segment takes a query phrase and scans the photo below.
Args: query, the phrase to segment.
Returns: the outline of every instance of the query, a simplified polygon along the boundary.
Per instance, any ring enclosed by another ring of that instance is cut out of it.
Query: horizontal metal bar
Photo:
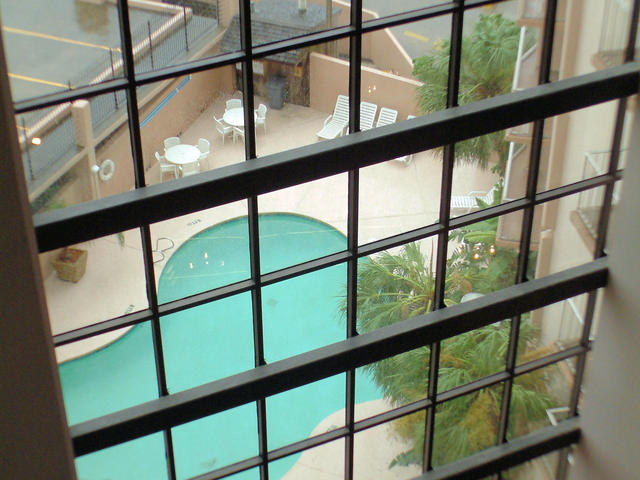
[[[320,142],[247,162],[231,165],[174,181],[153,185],[112,196],[36,215],[34,219],[39,252],[61,247],[239,200],[378,163],[417,151],[430,149],[512,126],[635,93],[638,86],[638,63],[633,63],[485,100],[386,126],[345,136],[332,141]]]
[[[359,246],[358,249],[358,257],[364,257],[385,250],[430,237],[434,236],[442,232],[446,228],[440,224],[435,224],[420,228],[407,232],[399,234],[380,240]]]
[[[346,436],[350,431],[345,427],[341,427],[321,434],[307,438],[289,445],[279,448],[268,453],[267,457],[268,461],[278,460],[279,459],[312,448],[337,440]]]
[[[114,92],[115,91],[124,89],[130,83],[124,78],[118,78],[109,80],[93,85],[89,85],[46,95],[14,103],[14,111],[16,115],[46,108],[81,99],[84,99]]]
[[[362,22],[362,30],[363,34],[386,28],[390,28],[405,24],[412,23],[450,14],[453,12],[456,6],[454,2],[449,2],[438,5],[430,6],[414,10],[399,13],[369,20]]]
[[[554,426],[549,426],[495,447],[490,448],[481,452],[458,461],[435,469],[416,478],[416,480],[467,480],[480,479],[501,472],[538,457],[574,444],[580,440],[581,434],[578,417],[564,421]]]
[[[255,285],[254,280],[249,279],[238,282],[186,297],[170,302],[159,305],[158,310],[160,316],[168,315],[174,313],[190,308],[196,307],[210,302],[227,298],[231,296],[250,291]]]
[[[211,472],[192,477],[188,480],[215,480],[235,474],[259,466],[262,462],[261,457],[256,456],[224,467]]]
[[[514,375],[517,376],[523,375],[544,367],[563,361],[580,354],[589,349],[579,345],[557,352],[555,352],[546,356],[515,366]]]
[[[492,386],[500,383],[511,377],[505,370],[470,382],[453,388],[449,390],[439,393],[436,398],[436,403],[438,404],[446,402]]]
[[[354,427],[354,433],[360,432],[403,417],[424,410],[433,404],[427,398],[398,407],[386,412],[355,422]]]
[[[87,326],[61,333],[53,336],[54,347],[58,347],[98,335],[110,332],[116,330],[136,325],[152,319],[153,317],[151,310],[146,309],[115,318],[110,319]]]
[[[260,281],[260,285],[264,286],[268,285],[302,275],[347,262],[351,258],[351,254],[347,251],[342,251],[316,259],[262,275]]]
[[[539,193],[536,196],[536,204],[538,204],[554,200],[573,194],[601,186],[604,186],[610,183],[615,183],[619,178],[617,173],[613,175],[605,174],[586,179]]]
[[[165,80],[171,80],[180,77],[230,65],[234,65],[246,59],[245,53],[241,51],[236,51],[219,54],[213,56],[186,62],[181,64],[168,66],[151,71],[137,73],[132,83],[137,87],[159,82]]]
[[[464,303],[416,317],[393,325],[245,372],[151,401],[70,427],[76,455],[82,455],[182,424],[294,388],[410,350],[493,323],[498,319],[507,318],[605,286],[607,277],[607,258],[602,258],[584,265],[503,289],[471,302]]]

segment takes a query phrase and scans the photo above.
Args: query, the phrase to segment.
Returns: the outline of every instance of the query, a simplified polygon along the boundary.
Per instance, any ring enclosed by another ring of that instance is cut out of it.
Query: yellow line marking
[[[413,32],[413,31],[406,30],[402,32],[404,33],[404,35],[408,36],[413,38],[424,42],[428,42],[430,41],[429,37]]]
[[[56,82],[40,79],[19,74],[9,73],[9,77],[31,82],[44,84],[46,85],[58,87],[68,88],[69,85]]]
[[[2,29],[8,32],[41,38],[56,41],[82,46],[107,50],[111,48],[105,45],[101,45],[80,41],[62,37],[41,33],[7,26],[3,26]],[[119,51],[119,48],[114,48],[114,50]]]

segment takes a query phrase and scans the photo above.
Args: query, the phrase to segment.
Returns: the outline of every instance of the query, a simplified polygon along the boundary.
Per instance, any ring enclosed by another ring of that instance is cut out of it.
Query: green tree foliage
[[[462,43],[460,74],[459,103],[464,104],[504,94],[510,92],[519,43],[520,28],[516,23],[500,14],[481,15],[470,35],[463,36]],[[424,84],[417,89],[419,108],[425,112],[431,112],[444,109],[446,105],[449,62],[450,40],[443,40],[437,47],[433,53],[414,60],[413,75]],[[509,146],[504,139],[504,132],[495,132],[490,134],[456,143],[456,160],[465,163],[476,163],[482,168],[487,168],[493,152],[497,153],[499,161],[494,169],[503,176]],[[529,38],[527,44],[531,44],[533,39]]]
[[[364,333],[431,311],[434,297],[433,245],[429,257],[423,254],[418,244],[411,243],[391,253],[385,252],[361,262],[359,268],[357,327],[360,333]],[[459,303],[463,295],[470,292],[487,293],[514,284],[517,265],[517,252],[509,248],[496,246],[497,219],[491,219],[459,229],[451,234],[450,241],[457,240],[461,245],[448,260],[445,284],[445,305]],[[434,444],[434,463],[440,465],[463,457],[496,444],[502,395],[501,386],[494,386],[438,405]],[[497,319],[496,323],[444,340],[441,344],[438,385],[440,392],[504,370],[510,334],[510,321]],[[366,369],[380,387],[388,400],[397,405],[424,399],[427,395],[430,348],[425,346],[370,365]],[[531,424],[546,418],[546,410],[555,404],[547,389],[547,372],[536,371],[514,385],[508,435],[523,435]],[[402,437],[411,441],[411,448],[397,456],[392,465],[421,463],[424,435],[424,415],[413,415],[396,422],[396,431]],[[520,360],[541,354],[535,347],[539,331],[523,316],[517,352]]]

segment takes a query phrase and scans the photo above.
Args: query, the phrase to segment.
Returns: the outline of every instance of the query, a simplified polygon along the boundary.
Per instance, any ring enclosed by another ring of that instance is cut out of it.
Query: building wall
[[[420,82],[366,67],[362,67],[362,100],[374,103],[381,107],[386,107],[398,110],[398,121],[406,119],[408,115],[417,115],[416,94],[416,88],[421,84]],[[329,113],[333,112],[338,94],[348,95],[348,80],[349,64],[345,61],[317,53],[312,53],[310,65],[311,93],[310,104],[311,108]]]
[[[551,189],[583,179],[586,152],[610,149],[615,121],[617,102],[610,102],[556,117],[552,123],[549,166],[543,177],[545,189]],[[575,219],[575,212],[578,207],[579,195],[572,195],[539,207],[541,218],[541,228],[549,240],[543,243],[539,250],[537,275],[542,276],[587,262],[593,258],[594,240]],[[599,48],[605,3],[600,0],[569,0],[566,6],[566,12],[559,10],[558,15],[563,17],[562,50],[554,52],[554,59],[559,65],[559,78],[564,79],[596,71],[592,58]],[[544,344],[552,343],[559,335],[562,304],[550,306],[533,316],[542,324],[542,340]]]
[[[640,202],[640,165],[634,161],[625,170],[625,186],[618,209],[618,221],[614,221],[610,233],[611,241],[615,246],[609,254],[610,269],[609,284],[603,295],[601,313],[601,327],[593,350],[585,386],[586,393],[581,419],[582,438],[573,455],[575,462],[569,473],[569,480],[629,480],[636,479],[640,470],[640,459],[638,452],[640,425],[640,416],[637,412],[637,401],[640,391],[637,368],[640,363],[640,324],[637,320],[640,309],[640,297],[637,290],[637,276],[640,269],[640,262],[637,252],[637,233],[640,229],[640,218],[637,207]],[[640,151],[640,121],[637,108],[632,150],[635,158]]]

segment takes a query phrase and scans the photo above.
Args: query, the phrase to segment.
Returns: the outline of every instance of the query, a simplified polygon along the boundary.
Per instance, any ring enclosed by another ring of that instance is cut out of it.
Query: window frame
[[[625,65],[587,75],[550,83],[549,78],[557,0],[547,1],[540,86],[462,106],[457,106],[462,31],[464,12],[496,1],[460,0],[362,23],[362,0],[351,0],[351,25],[252,48],[250,0],[240,0],[241,51],[138,74],[134,70],[127,0],[117,0],[125,66],[123,78],[13,104],[16,115],[61,103],[122,90],[126,91],[136,190],[34,216],[35,232],[40,252],[134,228],[140,228],[150,308],[53,337],[56,347],[150,319],[153,330],[159,399],[70,427],[77,456],[161,430],[165,435],[169,478],[176,478],[170,427],[254,400],[258,409],[259,456],[202,476],[215,479],[259,465],[262,478],[267,478],[269,461],[339,438],[345,438],[345,479],[353,476],[353,439],[356,432],[422,409],[427,412],[423,468],[430,471],[435,408],[438,403],[503,381],[505,386],[499,442],[506,442],[510,386],[516,376],[575,355],[578,367],[569,414],[575,416],[595,305],[595,293],[590,293],[580,346],[516,367],[515,356],[520,314],[606,285],[606,261],[601,259],[547,278],[529,281],[526,277],[527,255],[520,255],[516,284],[470,304],[444,308],[444,271],[450,230],[515,211],[524,211],[520,251],[528,252],[535,206],[588,189],[605,186],[605,199],[598,231],[596,259],[605,255],[605,239],[615,182],[623,177],[617,166],[627,97],[638,91],[640,68],[633,60],[636,30],[630,27]],[[243,106],[248,120],[244,162],[167,184],[145,185],[136,88],[149,83],[236,63],[242,63]],[[349,77],[350,135],[256,159],[255,143],[252,61],[279,52],[343,38],[350,39]],[[447,110],[373,130],[359,133],[361,42],[364,33],[448,14],[452,17]],[[161,305],[156,298],[150,229],[152,223],[246,198],[248,203],[251,279]],[[169,396],[165,383],[159,317],[250,290],[254,315],[255,368],[245,377],[241,374]],[[347,250],[267,274],[260,273],[257,195],[344,172],[349,176]],[[340,263],[347,263],[347,339],[336,344],[267,365],[264,359],[262,336],[261,287]],[[439,222],[365,245],[358,245],[358,169],[439,146],[445,146]],[[380,331],[357,336],[355,309],[358,259],[399,245],[434,236],[438,237],[435,311]],[[526,197],[452,219],[449,214],[455,142],[529,122],[535,122]],[[620,99],[612,146],[608,173],[545,192],[536,192],[543,119],[614,99]],[[347,373],[346,427],[271,451],[267,446],[265,397],[341,372]],[[364,421],[354,422],[355,367],[430,343],[431,347],[429,394],[425,400]],[[500,319],[512,318],[512,337],[505,371],[446,392],[437,393],[439,341]],[[631,26],[637,25],[639,2],[634,2]],[[276,374],[290,380],[277,387]]]

